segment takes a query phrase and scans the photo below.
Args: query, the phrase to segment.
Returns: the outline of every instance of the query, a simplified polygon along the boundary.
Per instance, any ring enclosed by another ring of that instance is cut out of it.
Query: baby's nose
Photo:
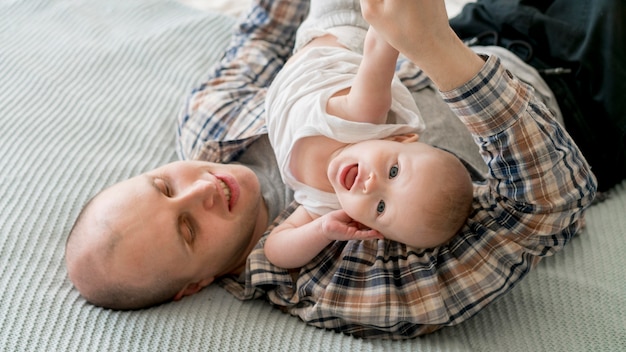
[[[377,178],[375,174],[374,173],[370,173],[369,175],[368,173],[367,179],[364,181],[363,190],[364,193],[371,193],[375,191],[377,186]]]

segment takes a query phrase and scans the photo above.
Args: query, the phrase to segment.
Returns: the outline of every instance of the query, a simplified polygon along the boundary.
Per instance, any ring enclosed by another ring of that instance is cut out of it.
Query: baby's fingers
[[[377,231],[372,229],[367,229],[369,230],[360,230],[356,233],[359,235],[359,239],[363,240],[376,239],[384,239],[384,237],[381,233]]]

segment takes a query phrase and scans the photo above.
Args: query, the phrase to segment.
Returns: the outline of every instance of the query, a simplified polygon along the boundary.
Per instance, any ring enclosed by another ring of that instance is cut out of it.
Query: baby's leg
[[[362,16],[359,0],[312,0],[310,6],[309,15],[300,27],[296,36],[295,52],[301,49],[315,38],[328,34],[334,35],[340,44],[345,47],[356,52],[362,53],[363,43],[367,29],[369,26]]]

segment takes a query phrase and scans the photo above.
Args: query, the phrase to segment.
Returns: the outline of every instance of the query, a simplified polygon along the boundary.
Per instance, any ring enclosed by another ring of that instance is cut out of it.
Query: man
[[[370,338],[404,338],[416,336],[464,321],[507,292],[545,256],[560,251],[582,225],[583,212],[595,195],[596,181],[583,157],[535,91],[505,70],[497,56],[478,56],[463,44],[449,27],[443,1],[362,1],[364,16],[389,42],[424,71],[407,64],[405,84],[419,90],[432,82],[442,91],[443,101],[454,111],[472,133],[490,170],[485,181],[475,183],[473,210],[460,232],[446,245],[426,250],[417,250],[395,242],[382,240],[334,242],[302,269],[287,271],[271,265],[263,253],[264,236],[259,235],[275,210],[270,201],[261,201],[255,175],[243,166],[225,166],[189,161],[171,164],[119,184],[97,196],[83,212],[69,238],[66,257],[70,279],[87,299],[98,305],[121,309],[137,308],[194,293],[215,280],[241,300],[264,297],[312,325]],[[287,57],[295,29],[307,10],[307,2],[259,2],[243,22],[215,77],[194,93],[179,123],[181,157],[221,162],[250,161],[249,156],[265,143],[262,111],[264,90]],[[164,288],[157,298],[144,299],[159,286]],[[107,294],[118,291],[118,299],[106,301]]]
[[[252,7],[246,20],[241,22],[222,61],[214,68],[213,77],[192,95],[180,118],[179,133],[179,153],[181,159],[202,160],[214,162],[181,162],[168,165],[105,190],[89,202],[77,220],[69,238],[66,255],[70,277],[83,296],[95,304],[116,309],[129,309],[149,306],[194,293],[211,282],[211,278],[239,272],[249,253],[270,223],[292,200],[292,193],[283,185],[267,136],[252,139],[265,131],[264,113],[265,89],[291,53],[297,28],[308,12],[308,2],[264,1]],[[133,244],[128,245],[134,256],[129,258],[112,250],[125,233],[133,233],[135,242],[141,249],[133,251]],[[218,210],[216,206],[202,205],[209,197],[227,196],[219,191],[223,181],[230,193],[229,204]],[[210,264],[217,253],[238,261],[219,270]],[[192,244],[211,246],[212,251],[194,250],[195,257],[185,251]],[[189,205],[157,202],[176,197],[184,196]],[[181,248],[168,258],[162,248]],[[175,184],[165,181],[178,179],[183,175],[190,176]],[[205,190],[193,177],[205,179]],[[168,274],[175,270],[180,276],[172,280]],[[72,269],[89,262],[83,269],[89,268],[94,271]],[[246,167],[227,165],[235,160]],[[160,210],[169,213],[169,218],[156,211]],[[185,262],[180,268],[171,263]],[[193,210],[189,208],[195,204],[201,204]],[[128,271],[129,264],[137,269]],[[157,189],[164,197],[158,198]],[[201,270],[209,267],[211,272]]]

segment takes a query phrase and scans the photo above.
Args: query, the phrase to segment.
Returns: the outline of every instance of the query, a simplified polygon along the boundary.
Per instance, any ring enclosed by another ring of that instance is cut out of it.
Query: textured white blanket
[[[589,209],[587,227],[563,252],[546,260],[508,295],[465,323],[413,341],[366,341],[313,328],[261,301],[240,302],[218,287],[212,287],[179,302],[135,312],[113,312],[88,305],[70,285],[63,262],[65,238],[83,203],[102,187],[175,159],[175,117],[184,97],[208,74],[211,64],[218,60],[230,34],[234,18],[189,8],[173,0],[0,0],[0,253],[0,351],[434,351],[617,351],[626,349],[626,189],[626,182],[616,188],[610,199]]]

